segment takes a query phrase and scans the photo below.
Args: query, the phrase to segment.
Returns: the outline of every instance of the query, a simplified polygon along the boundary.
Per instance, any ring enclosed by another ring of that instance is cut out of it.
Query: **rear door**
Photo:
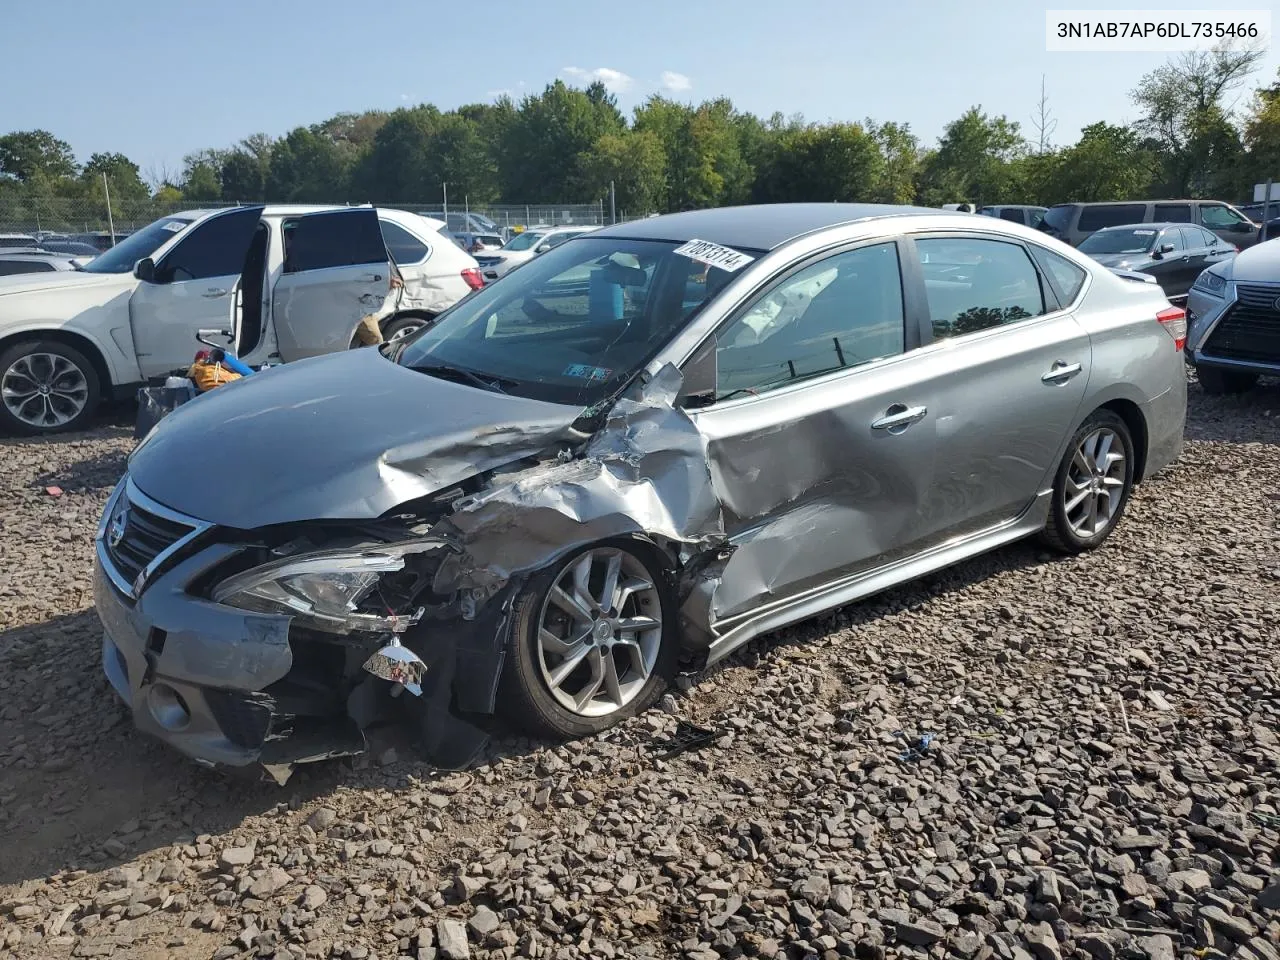
[[[130,321],[139,368],[144,378],[159,377],[189,366],[200,346],[195,337],[200,328],[227,329],[239,277],[263,210],[262,206],[237,208],[216,214],[193,226],[184,237],[155,264],[154,282],[140,281],[130,298]]]
[[[272,293],[272,316],[278,351],[285,362],[348,348],[360,319],[382,311],[390,289],[390,264],[375,208],[359,207],[310,214],[283,219],[281,226],[283,241],[283,269]]]
[[[1219,244],[1218,237],[1193,225],[1178,228],[1182,235],[1185,248],[1185,260],[1181,277],[1181,288],[1178,295],[1185,295],[1201,272],[1210,264],[1214,249]]]
[[[922,338],[928,342],[913,362],[925,387],[915,402],[927,408],[937,433],[937,468],[920,523],[939,541],[979,532],[1013,520],[1029,508],[1052,475],[1065,439],[1075,426],[1089,376],[1091,360],[1090,339],[1067,306],[1078,296],[1086,276],[1084,269],[1040,247],[1034,260],[1030,248],[1010,238],[976,234],[964,235],[919,235],[914,238],[914,254],[928,303],[928,323]],[[1063,275],[1064,283],[1051,282],[1039,265],[1050,261]]]

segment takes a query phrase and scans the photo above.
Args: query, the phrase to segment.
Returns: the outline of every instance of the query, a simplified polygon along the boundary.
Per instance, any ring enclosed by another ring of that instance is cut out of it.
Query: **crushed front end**
[[[417,727],[433,761],[442,766],[465,766],[484,744],[485,733],[451,713],[457,657],[473,640],[470,656],[492,651],[489,676],[497,679],[501,604],[462,627],[446,627],[472,607],[462,598],[433,594],[433,579],[451,545],[429,537],[429,530],[370,524],[364,529],[326,529],[321,536],[293,529],[248,533],[224,529],[183,515],[151,499],[127,477],[111,495],[95,541],[95,604],[104,627],[103,664],[107,679],[132,712],[136,726],[204,764],[243,767],[259,764],[280,783],[297,763],[359,753],[366,747],[364,730],[378,720],[408,718]],[[464,701],[492,700],[492,680],[476,692],[461,683]]]

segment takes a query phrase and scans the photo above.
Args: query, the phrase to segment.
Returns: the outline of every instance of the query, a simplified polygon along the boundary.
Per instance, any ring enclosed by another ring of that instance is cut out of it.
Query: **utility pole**
[[[109,192],[108,180],[105,172],[103,172],[102,177],[107,210],[112,245],[116,244],[116,237],[114,229],[113,217]]]
[[[616,209],[616,197],[615,182],[611,179],[610,186],[610,220],[611,224],[617,224]]]
[[[447,183],[442,183],[443,195],[443,201],[442,205],[444,218],[446,223],[446,229],[448,225],[447,220],[448,207],[447,202]]]

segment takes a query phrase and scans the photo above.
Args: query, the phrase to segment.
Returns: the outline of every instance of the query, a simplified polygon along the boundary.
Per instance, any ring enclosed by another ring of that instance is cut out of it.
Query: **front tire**
[[[100,396],[100,381],[93,364],[78,350],[59,341],[31,340],[15,344],[0,354],[0,425],[6,432],[27,435],[51,434],[86,428],[97,408]]]
[[[1128,426],[1119,416],[1107,410],[1098,410],[1091,415],[1072,437],[1055,478],[1050,514],[1041,538],[1047,545],[1063,553],[1076,554],[1095,549],[1109,536],[1123,515],[1134,483],[1134,446]]]
[[[1216,368],[1196,368],[1197,378],[1205,393],[1213,395],[1236,394],[1246,392],[1256,384],[1258,378],[1258,374],[1223,370]]]
[[[614,541],[586,548],[534,576],[516,599],[503,679],[505,709],[516,726],[561,739],[591,735],[647,709],[663,692],[675,668],[677,654],[675,604],[672,592],[648,552],[634,544]]]

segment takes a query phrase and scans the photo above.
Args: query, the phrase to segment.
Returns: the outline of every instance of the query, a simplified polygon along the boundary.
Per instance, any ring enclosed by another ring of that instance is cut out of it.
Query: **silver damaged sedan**
[[[105,510],[97,537],[95,590],[106,675],[141,727],[206,765],[260,766],[282,783],[297,763],[359,752],[376,722],[409,722],[433,764],[457,768],[472,762],[499,710],[520,730],[563,738],[594,733],[652,704],[676,669],[712,663],[759,635],[1029,535],[1069,554],[1099,547],[1120,521],[1133,487],[1180,454],[1185,413],[1184,317],[1153,285],[1128,282],[1046,235],[1008,222],[907,207],[807,204],[696,211],[606,228],[565,243],[445,312],[434,325],[386,346],[321,357],[254,374],[182,406],[143,440]]]

